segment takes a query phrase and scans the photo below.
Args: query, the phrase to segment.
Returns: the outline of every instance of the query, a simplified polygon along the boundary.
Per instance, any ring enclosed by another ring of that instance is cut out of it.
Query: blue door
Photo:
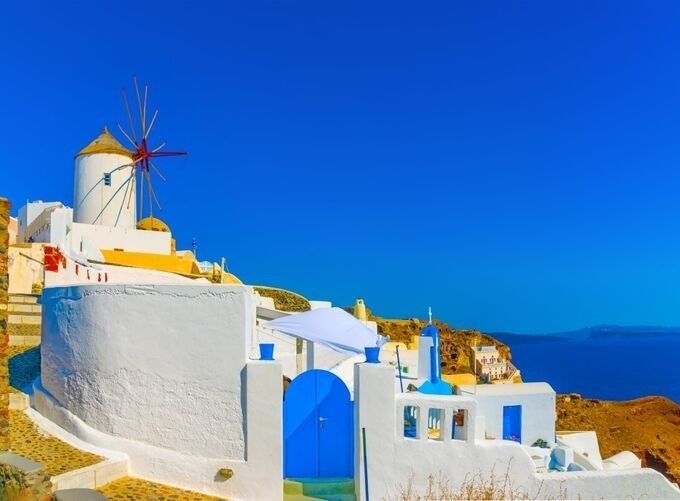
[[[305,372],[296,377],[288,387],[284,396],[284,474],[285,478],[353,477],[353,407],[348,388],[337,376],[327,371],[314,369]]]
[[[521,443],[522,413],[522,409],[521,405],[516,405],[512,406],[503,406],[503,439],[515,441]]]

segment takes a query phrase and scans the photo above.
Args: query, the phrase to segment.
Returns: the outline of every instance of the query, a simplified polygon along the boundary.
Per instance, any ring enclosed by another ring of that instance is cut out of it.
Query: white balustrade
[[[442,395],[429,395],[413,392],[412,393],[398,394],[396,398],[396,411],[397,433],[403,440],[436,440],[446,442],[453,440],[462,440],[474,443],[475,431],[476,404],[473,398],[455,395],[448,396]],[[415,423],[414,436],[405,436],[405,422]],[[456,426],[454,431],[454,421],[459,411],[463,411],[463,424]]]

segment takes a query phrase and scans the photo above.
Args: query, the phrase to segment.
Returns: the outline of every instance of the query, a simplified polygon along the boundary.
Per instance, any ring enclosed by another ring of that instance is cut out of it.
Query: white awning
[[[334,307],[330,308],[321,308],[306,312],[287,316],[263,323],[264,327],[296,337],[324,345],[336,351],[349,354],[364,353],[364,348],[380,346],[386,342],[386,338],[375,333],[363,323],[340,308]]]

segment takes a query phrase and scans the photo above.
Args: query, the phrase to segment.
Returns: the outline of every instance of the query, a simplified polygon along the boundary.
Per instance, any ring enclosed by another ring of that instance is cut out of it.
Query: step
[[[94,489],[128,475],[128,459],[108,459],[96,464],[68,472],[55,476],[51,478],[54,490],[64,489],[83,488]]]
[[[284,494],[284,501],[356,501],[356,498],[354,494],[334,494],[324,495],[321,497],[312,497],[301,494]]]
[[[8,302],[11,304],[16,304],[20,303],[27,304],[37,304],[39,296],[37,295],[31,295],[25,294],[27,295],[17,294],[9,294]]]
[[[30,347],[38,346],[41,342],[41,335],[35,336],[25,336],[21,335],[17,336],[11,335],[9,337],[9,346],[32,346]]]
[[[13,303],[9,302],[7,306],[7,310],[9,313],[13,313],[29,315],[41,315],[42,311],[42,305],[38,304],[17,303]]]
[[[284,480],[284,494],[289,495],[300,495],[327,500],[333,499],[334,501],[353,500],[355,491],[354,479],[350,478],[291,478]]]
[[[9,313],[8,315],[7,322],[10,324],[35,325],[41,325],[41,315],[33,314],[17,314]]]
[[[18,392],[14,393],[9,393],[9,410],[25,410],[29,407],[30,403],[30,397],[26,394],[22,392]]]
[[[96,490],[84,488],[73,488],[71,489],[62,489],[54,492],[54,497],[55,501],[107,501],[108,499]]]
[[[0,452],[0,464],[9,466],[17,469],[27,474],[36,473],[40,471],[43,467],[41,463],[28,459],[8,451]]]
[[[319,498],[318,498],[306,496],[302,494],[288,494],[284,492],[284,501],[326,501]]]

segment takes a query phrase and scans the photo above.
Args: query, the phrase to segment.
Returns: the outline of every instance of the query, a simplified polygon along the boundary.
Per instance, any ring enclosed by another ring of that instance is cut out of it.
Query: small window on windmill
[[[105,173],[104,176],[104,185],[107,186],[111,186],[111,173]]]

